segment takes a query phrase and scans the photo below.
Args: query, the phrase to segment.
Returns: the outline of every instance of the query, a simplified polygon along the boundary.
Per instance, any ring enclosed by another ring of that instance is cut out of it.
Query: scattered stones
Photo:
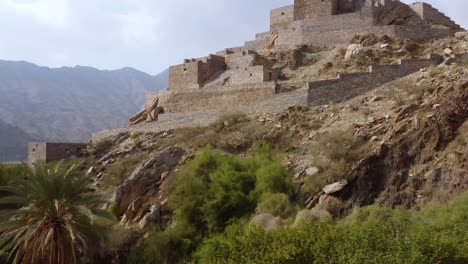
[[[127,180],[115,190],[111,201],[117,206],[117,211],[119,215],[128,214],[128,220],[133,220],[130,216],[139,214],[141,204],[158,195],[159,193],[159,186],[161,183],[162,174],[168,173],[165,177],[168,177],[169,173],[175,168],[186,153],[184,150],[176,147],[170,147],[154,154],[147,160],[138,166],[136,168]],[[138,199],[142,201],[142,202],[135,203]]]
[[[94,171],[94,166],[92,166],[87,170],[86,174],[87,176],[91,175]]]
[[[328,195],[331,194],[341,191],[342,189],[348,185],[348,181],[346,180],[341,180],[343,181],[336,182],[332,184],[326,186],[322,188],[322,191],[326,194]]]
[[[461,32],[456,32],[455,35],[456,38],[466,38],[468,35],[468,31],[459,31]]]
[[[348,60],[355,57],[356,56],[363,51],[363,47],[364,48],[362,44],[352,44],[347,47],[347,51],[345,55],[345,59]]]
[[[371,102],[376,102],[380,101],[384,99],[383,96],[375,95],[371,100]]]
[[[320,172],[320,169],[316,167],[310,167],[306,169],[305,174],[305,175],[309,176],[313,176]]]
[[[447,49],[443,49],[445,50],[443,51],[445,55],[451,55],[453,52],[454,51],[450,48],[445,48]]]
[[[424,174],[424,178],[429,181],[434,182],[435,182],[439,181],[441,173],[441,169],[433,169]]]

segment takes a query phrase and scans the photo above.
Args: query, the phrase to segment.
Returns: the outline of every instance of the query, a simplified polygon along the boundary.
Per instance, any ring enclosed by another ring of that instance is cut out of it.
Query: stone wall
[[[195,61],[191,62],[178,65],[169,67],[169,83],[168,90],[185,90],[198,88],[200,87],[199,80],[199,70],[202,63],[201,61]]]
[[[448,17],[435,8],[433,7],[429,4],[422,2],[418,2],[410,5],[409,6],[420,18],[424,20],[432,23],[446,26],[455,30],[459,30],[462,28],[461,27]]]
[[[294,21],[294,5],[291,5],[271,10],[270,15],[270,31],[273,32],[280,28],[287,26],[290,23]],[[259,38],[259,36],[257,36],[257,41]]]
[[[213,55],[212,54],[207,57],[199,59],[186,60],[184,64],[173,66],[170,67],[169,72],[169,85],[168,90],[189,90],[199,88],[201,87],[210,79],[217,73],[226,69],[225,60],[223,56]]]
[[[416,59],[402,60],[398,65],[372,65],[368,73],[362,73],[342,74],[336,79],[308,83],[308,101],[309,105],[316,105],[327,104],[344,100],[354,97],[369,91],[389,82],[415,72],[421,69],[432,65],[436,65],[441,62],[442,58],[436,55],[432,55],[427,59]]]
[[[294,9],[294,21],[316,18],[326,16],[331,16],[337,14],[338,6],[338,0],[295,0]]]
[[[32,166],[39,161],[43,161],[47,162],[56,161],[73,157],[77,157],[81,156],[85,152],[87,148],[87,144],[81,143],[53,143],[39,142],[35,142],[28,145],[28,165]]]
[[[28,146],[28,165],[32,167],[37,161],[45,161],[46,159],[46,143],[43,143],[38,142],[34,143],[29,143]]]
[[[226,63],[226,66],[228,70],[232,69],[236,69],[249,67],[252,62],[256,59],[257,55],[256,53],[250,50],[239,50],[241,51],[237,52],[226,55],[225,59]]]
[[[248,104],[260,98],[271,96],[276,93],[276,84],[272,82],[266,82],[268,83],[233,86],[225,89],[221,88],[216,89],[212,88],[204,88],[192,92],[186,91],[174,92],[168,95],[167,99],[162,106],[163,106],[166,113],[190,112],[197,111],[211,111],[235,107]]]

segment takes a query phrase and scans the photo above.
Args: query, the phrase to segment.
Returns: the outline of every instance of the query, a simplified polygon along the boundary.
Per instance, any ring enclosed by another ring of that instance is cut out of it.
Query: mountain
[[[0,162],[14,160],[26,160],[27,146],[28,142],[35,141],[36,139],[19,128],[10,125],[0,120]]]
[[[81,66],[56,68],[41,67],[27,62],[0,61],[0,120],[17,128],[37,139],[43,141],[88,141],[92,133],[104,129],[122,126],[132,114],[138,111],[144,101],[145,92],[166,88],[168,75],[167,71],[155,76],[130,68],[125,68],[118,70],[100,70],[90,67]],[[5,155],[3,147],[0,151],[0,156]],[[20,144],[17,149],[24,148],[24,144]]]

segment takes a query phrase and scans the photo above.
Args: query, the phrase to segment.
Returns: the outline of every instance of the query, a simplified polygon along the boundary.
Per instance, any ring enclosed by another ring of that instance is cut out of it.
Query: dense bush
[[[283,218],[288,218],[295,211],[293,206],[287,194],[281,193],[266,193],[261,196],[258,204],[256,210],[257,213],[260,214],[264,213],[273,215],[274,216],[279,216]]]
[[[29,170],[29,168],[25,165],[17,165],[12,167],[8,167],[0,165],[0,186],[7,186],[10,182],[16,178],[20,178],[24,177],[28,174]],[[4,191],[0,191],[0,198],[8,194]],[[4,209],[8,207],[9,206],[0,204],[0,209]],[[0,254],[1,256],[1,251]]]
[[[241,218],[254,212],[258,201],[263,193],[283,193],[289,196],[293,194],[293,185],[287,170],[283,167],[270,148],[264,147],[258,154],[251,158],[245,158],[229,155],[207,148],[201,151],[197,156],[178,177],[177,186],[171,198],[172,204],[175,210],[175,217],[178,225],[193,225],[199,230],[211,232],[221,232],[230,220]]]
[[[309,224],[302,225],[296,228],[287,228],[269,232],[265,232],[255,227],[251,227],[235,232],[226,232],[222,235],[215,236],[205,241],[204,245],[195,255],[199,263],[380,263],[468,263],[468,196],[466,196],[447,206],[430,206],[422,211],[417,212],[400,209],[388,209],[373,207],[358,209],[349,216],[335,224],[329,223]]]
[[[289,200],[295,192],[289,172],[283,167],[272,149],[268,147],[260,148],[257,154],[252,157],[246,158],[225,154],[208,147],[202,150],[186,167],[178,176],[175,189],[171,197],[170,201],[175,213],[175,225],[164,232],[157,232],[139,248],[134,249],[129,263],[134,263],[140,257],[171,263],[190,258],[191,253],[196,249],[204,238],[223,232],[226,227],[237,220],[250,216],[254,213],[260,199],[265,193],[282,194]]]

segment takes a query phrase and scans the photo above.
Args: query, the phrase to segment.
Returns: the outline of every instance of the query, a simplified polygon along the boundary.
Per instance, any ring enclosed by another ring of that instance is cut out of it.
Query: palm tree
[[[92,190],[89,179],[82,175],[77,173],[75,165],[69,166],[61,163],[51,166],[43,164],[38,165],[25,177],[20,177],[10,182],[8,186],[1,187],[0,190],[6,192],[8,196],[0,197],[0,209],[4,205],[11,209],[1,209],[0,214],[0,251],[8,252],[12,263],[49,264],[74,264],[95,254],[103,245],[106,240],[106,236],[112,224],[112,214],[98,208],[105,202],[102,196]]]

